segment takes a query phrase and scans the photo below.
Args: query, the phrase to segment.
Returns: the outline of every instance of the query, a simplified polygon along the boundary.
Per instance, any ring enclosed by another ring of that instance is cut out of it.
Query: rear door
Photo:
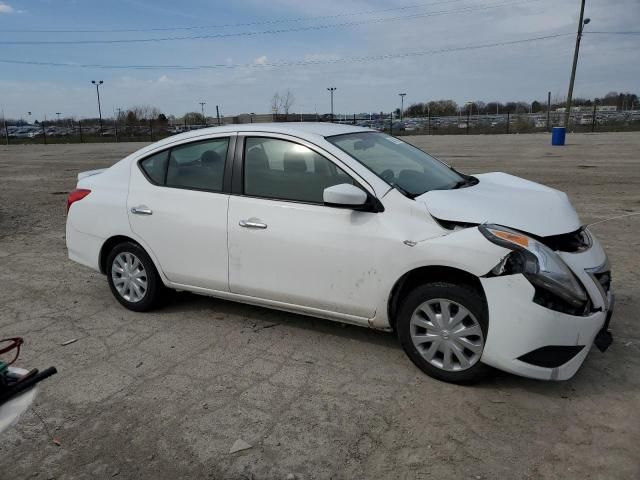
[[[180,284],[228,292],[227,212],[229,198],[230,168],[236,136],[228,135],[182,144],[152,155],[133,164],[127,206],[131,228],[141,238],[157,259],[163,272],[170,281]]]

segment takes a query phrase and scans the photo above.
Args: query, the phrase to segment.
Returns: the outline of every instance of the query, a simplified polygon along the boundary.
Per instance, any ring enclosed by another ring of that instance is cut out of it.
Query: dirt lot
[[[21,366],[58,366],[59,374],[43,383],[35,408],[61,445],[56,446],[33,411],[0,437],[0,479],[62,478],[286,478],[404,478],[409,479],[640,478],[640,335],[637,330],[640,301],[640,216],[616,220],[593,227],[611,256],[617,300],[613,326],[615,342],[606,355],[594,350],[573,380],[561,383],[539,382],[502,374],[476,387],[457,387],[430,379],[415,369],[390,334],[181,293],[167,308],[147,315],[125,311],[111,296],[105,278],[67,260],[64,240],[65,194],[74,187],[76,172],[110,165],[143,144],[0,146],[0,336],[20,335],[26,337]],[[506,171],[567,191],[585,223],[640,210],[640,133],[571,135],[568,147],[549,147],[549,135],[415,137],[410,140],[467,172]],[[227,453],[238,438],[254,447],[236,454]],[[64,347],[60,344],[76,337],[78,341]]]

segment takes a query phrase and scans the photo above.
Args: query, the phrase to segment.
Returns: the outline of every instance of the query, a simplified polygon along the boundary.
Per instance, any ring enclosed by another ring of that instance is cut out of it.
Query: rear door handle
[[[240,220],[239,225],[240,227],[256,229],[265,229],[267,228],[267,224],[263,223],[256,219],[251,219],[247,220]]]
[[[131,212],[132,214],[143,215],[152,215],[153,211],[149,208],[147,206],[141,205],[142,206],[133,207],[131,208]]]

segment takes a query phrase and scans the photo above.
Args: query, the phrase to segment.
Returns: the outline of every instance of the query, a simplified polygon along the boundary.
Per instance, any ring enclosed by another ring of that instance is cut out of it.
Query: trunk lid
[[[107,170],[107,168],[103,168],[101,169],[97,169],[78,173],[77,178],[78,181],[88,177],[100,174]]]

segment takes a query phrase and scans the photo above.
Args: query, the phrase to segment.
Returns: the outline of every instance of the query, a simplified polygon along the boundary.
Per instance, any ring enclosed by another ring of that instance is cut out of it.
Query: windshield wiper
[[[454,184],[451,188],[452,189],[458,189],[463,187],[468,186],[476,185],[479,181],[478,179],[472,176],[466,176],[461,180],[460,180]]]
[[[413,194],[404,189],[397,184],[390,184],[395,188],[401,193],[410,199],[413,199],[420,195],[418,194]]]

